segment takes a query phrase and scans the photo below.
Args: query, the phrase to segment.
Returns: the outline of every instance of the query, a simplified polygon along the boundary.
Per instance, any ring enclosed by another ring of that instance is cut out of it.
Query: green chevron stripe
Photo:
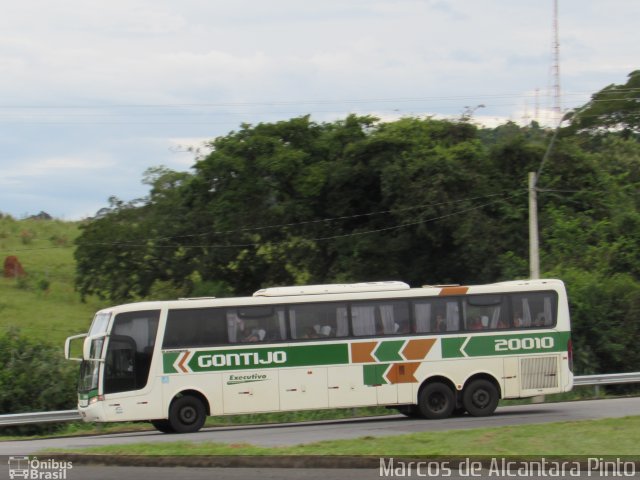
[[[570,337],[570,332],[555,332],[535,333],[527,333],[455,337],[442,339],[442,358],[477,357],[499,355],[517,355],[562,352],[567,351],[567,344]]]
[[[385,341],[381,342],[374,352],[374,356],[381,362],[390,362],[399,361],[403,360],[403,359],[399,352],[405,342],[404,340],[396,340],[394,341]]]
[[[163,355],[163,369],[164,373],[178,373],[176,369],[173,366],[173,365],[181,352],[165,352]]]
[[[372,364],[368,365],[363,365],[363,380],[364,384],[369,386],[378,385],[388,384],[388,382],[384,375],[388,368],[390,364]]]

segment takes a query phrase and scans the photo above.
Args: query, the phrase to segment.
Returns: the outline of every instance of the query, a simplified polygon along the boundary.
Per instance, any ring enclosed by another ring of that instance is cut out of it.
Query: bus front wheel
[[[169,413],[169,423],[172,429],[178,433],[190,433],[198,431],[204,424],[206,417],[206,410],[202,401],[194,396],[190,395],[185,395],[175,399],[171,405]]]
[[[488,416],[494,412],[499,402],[499,392],[495,385],[490,381],[482,379],[473,380],[464,390],[463,395],[463,404],[465,409],[473,416]]]
[[[455,396],[452,390],[446,385],[439,382],[428,384],[421,392],[419,398],[419,402],[418,406],[421,414],[426,418],[431,419],[441,419],[448,418],[452,413],[455,407]]]
[[[152,420],[151,423],[157,430],[163,433],[175,433],[168,420]]]

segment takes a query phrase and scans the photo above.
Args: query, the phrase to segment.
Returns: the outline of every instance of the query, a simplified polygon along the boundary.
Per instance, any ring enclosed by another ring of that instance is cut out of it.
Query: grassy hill
[[[75,262],[73,256],[75,238],[79,235],[79,224],[74,222],[66,222],[55,220],[16,220],[10,217],[1,217],[0,222],[0,267],[1,269],[7,256],[16,256],[22,265],[27,275],[17,279],[4,277],[0,271],[0,330],[16,327],[33,338],[49,343],[62,346],[65,338],[70,335],[87,331],[94,312],[106,304],[95,299],[89,299],[83,304],[74,289]]]

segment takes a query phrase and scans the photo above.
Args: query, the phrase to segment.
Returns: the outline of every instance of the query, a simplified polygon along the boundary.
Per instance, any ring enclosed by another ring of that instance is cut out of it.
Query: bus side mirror
[[[72,357],[71,356],[71,351],[70,353],[71,346],[71,342],[78,339],[87,337],[87,334],[81,334],[79,335],[72,336],[68,337],[65,341],[65,345],[64,350],[65,359],[69,360],[78,361],[82,361],[83,359],[84,358]],[[83,345],[83,357],[84,355],[84,343]]]

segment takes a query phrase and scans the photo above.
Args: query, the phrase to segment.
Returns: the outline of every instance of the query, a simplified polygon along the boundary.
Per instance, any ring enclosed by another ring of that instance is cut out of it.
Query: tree
[[[571,124],[570,132],[580,131],[592,133],[614,132],[621,132],[623,137],[638,136],[640,132],[640,69],[629,73],[627,82],[623,85],[612,84],[594,94],[589,102],[584,106],[573,111],[569,116]]]
[[[144,179],[151,189],[147,198],[127,203],[112,199],[111,206],[85,226],[77,244],[78,288],[83,295],[95,293],[118,301],[148,297],[159,298],[183,295],[245,295],[265,286],[400,279],[415,286],[431,283],[480,283],[528,277],[526,173],[537,169],[552,133],[533,124],[524,128],[510,122],[493,129],[480,128],[468,122],[410,118],[384,123],[374,118],[351,115],[339,121],[318,123],[305,116],[275,123],[248,125],[211,141],[211,153],[198,159],[192,174],[158,168],[149,171]],[[538,181],[542,268],[548,275],[566,279],[574,312],[578,371],[612,371],[639,368],[637,355],[626,362],[621,352],[632,347],[627,340],[638,334],[627,319],[636,318],[640,291],[640,145],[636,134],[622,135],[620,129],[637,127],[603,122],[598,126],[574,135],[579,116],[557,138],[553,152]],[[615,334],[606,334],[602,345],[594,345],[593,333],[610,327]],[[624,292],[624,298],[615,298],[617,288]],[[602,108],[595,100],[587,108]]]

